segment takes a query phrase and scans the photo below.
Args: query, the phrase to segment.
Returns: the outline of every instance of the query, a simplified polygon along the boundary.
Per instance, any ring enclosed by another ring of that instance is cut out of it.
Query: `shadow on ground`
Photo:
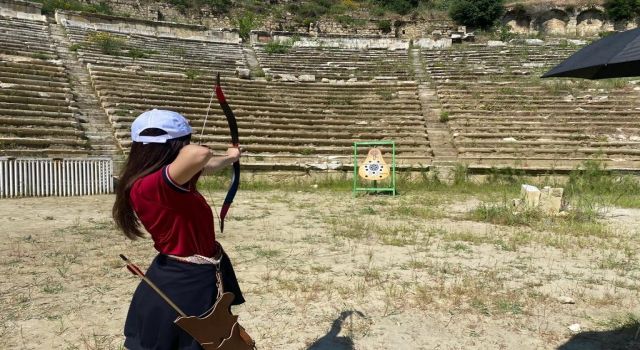
[[[348,336],[338,336],[342,329],[346,320],[354,315],[365,317],[360,311],[350,310],[348,311],[343,311],[337,319],[333,321],[331,328],[328,333],[315,341],[314,343],[309,346],[308,350],[354,350],[354,345],[353,340]]]
[[[569,341],[557,348],[557,350],[640,350],[640,341],[638,338],[638,333],[640,329],[638,324],[633,324],[607,331],[596,331],[582,332],[573,336]]]

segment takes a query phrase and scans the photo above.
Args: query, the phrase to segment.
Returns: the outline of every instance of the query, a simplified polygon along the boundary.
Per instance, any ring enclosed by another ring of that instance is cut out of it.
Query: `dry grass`
[[[600,228],[592,230],[579,225],[552,224],[536,227],[547,218],[537,216],[533,222],[501,222],[467,215],[482,203],[495,206],[500,195],[479,195],[416,190],[399,197],[366,196],[353,199],[348,192],[320,191],[298,192],[244,191],[239,195],[221,239],[232,258],[248,302],[235,310],[263,349],[305,349],[313,344],[350,344],[359,349],[393,349],[402,341],[412,348],[441,344],[446,348],[503,348],[512,349],[554,348],[573,339],[566,326],[579,322],[585,330],[603,334],[637,324],[640,271],[636,263],[640,246],[635,228],[616,225],[605,214],[587,223]],[[11,218],[1,222],[10,231],[3,240],[4,252],[0,261],[2,306],[0,335],[8,348],[121,349],[121,331],[128,303],[137,281],[124,270],[116,254],[123,252],[143,267],[154,255],[148,240],[126,242],[107,219],[112,196],[86,198],[2,201],[0,206]],[[81,210],[89,199],[98,203],[90,216]],[[558,296],[572,296],[577,303],[569,305],[558,303]],[[6,211],[21,204],[37,208],[36,213],[20,210]],[[67,217],[50,213],[52,206],[64,206]],[[620,344],[632,344],[633,339],[621,337]],[[221,199],[223,192],[211,191],[212,197]],[[340,330],[336,335],[329,331],[337,325]]]

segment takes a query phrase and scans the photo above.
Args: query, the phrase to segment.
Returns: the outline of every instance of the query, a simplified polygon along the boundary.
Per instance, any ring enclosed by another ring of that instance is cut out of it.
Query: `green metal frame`
[[[353,185],[353,196],[355,197],[358,191],[362,191],[391,192],[394,197],[396,194],[396,150],[394,141],[367,141],[365,142],[354,142],[354,156]],[[374,181],[374,187],[360,187],[360,183],[358,173],[358,146],[386,146],[390,145],[392,149],[391,179],[391,187],[377,187],[377,181]]]

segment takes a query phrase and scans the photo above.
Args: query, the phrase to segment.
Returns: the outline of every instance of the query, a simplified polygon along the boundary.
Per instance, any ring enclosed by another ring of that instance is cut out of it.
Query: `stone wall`
[[[637,22],[621,23],[614,23],[607,19],[603,6],[596,5],[583,7],[576,7],[570,6],[566,7],[548,6],[535,9],[529,9],[521,7],[513,7],[508,8],[502,20],[503,24],[511,27],[512,31],[517,33],[535,35],[540,34],[562,36],[596,36],[601,32],[605,32],[615,30],[631,29],[637,27]]]
[[[18,0],[0,0],[0,16],[3,16],[31,20],[42,21],[46,21],[46,17],[41,14],[42,5],[38,3],[31,2]]]
[[[236,43],[240,42],[239,33],[235,30],[219,29],[210,29],[201,25],[193,25],[137,19],[96,14],[79,13],[70,11],[56,11],[55,17],[57,22],[65,26],[69,25],[97,30],[103,30],[163,37],[172,37],[184,39],[194,39],[198,40]]]

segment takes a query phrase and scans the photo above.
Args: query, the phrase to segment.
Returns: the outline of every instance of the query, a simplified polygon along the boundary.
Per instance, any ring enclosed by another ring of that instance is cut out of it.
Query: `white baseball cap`
[[[180,114],[174,111],[153,109],[140,114],[133,122],[131,126],[131,139],[136,142],[151,143],[166,143],[166,141],[191,134],[192,130],[187,119]],[[163,130],[166,134],[155,136],[141,136],[140,134],[145,130],[150,128],[155,128]]]

